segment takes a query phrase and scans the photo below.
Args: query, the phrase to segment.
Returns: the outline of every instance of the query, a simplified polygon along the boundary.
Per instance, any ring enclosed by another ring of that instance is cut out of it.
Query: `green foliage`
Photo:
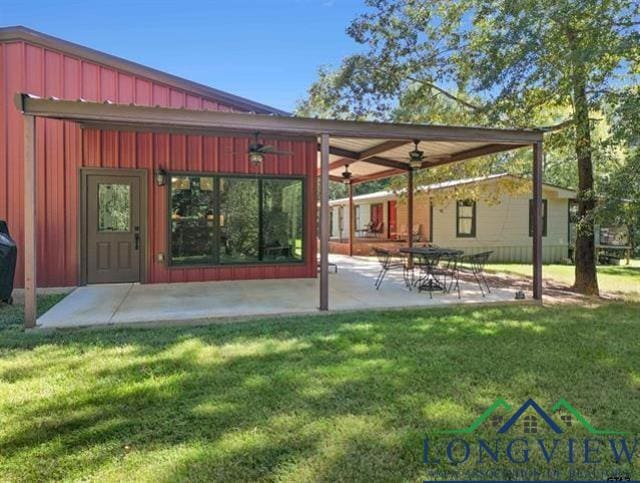
[[[579,188],[579,216],[586,229],[580,232],[576,250],[579,267],[576,287],[590,293],[597,292],[591,242],[598,180],[593,179],[593,172],[604,174],[625,164],[628,146],[638,142],[638,82],[640,78],[640,4],[631,0],[367,0],[368,10],[350,23],[348,34],[365,47],[363,52],[347,57],[336,71],[322,70],[318,82],[311,87],[309,98],[299,106],[304,113],[360,118],[456,123],[509,127],[540,127],[550,132],[547,138],[550,155],[547,159],[548,181]],[[525,173],[529,154],[496,156],[490,163],[479,161],[438,169],[422,176],[431,180],[495,172],[495,163],[513,173]],[[614,133],[609,127],[619,122],[624,125]],[[603,115],[609,122],[600,124]]]
[[[640,246],[640,149],[634,149],[629,156],[629,162],[613,173],[604,181],[604,191],[606,195],[601,201],[598,212],[598,219],[603,223],[623,225],[627,227],[631,244],[634,249]]]

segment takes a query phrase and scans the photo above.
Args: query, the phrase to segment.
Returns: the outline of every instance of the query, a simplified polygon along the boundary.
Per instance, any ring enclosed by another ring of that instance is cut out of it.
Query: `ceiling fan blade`
[[[229,150],[223,152],[224,155],[235,156],[245,155],[245,157],[248,153],[245,151],[233,151]]]
[[[277,151],[273,150],[275,151],[268,151],[264,152],[263,150],[263,154],[267,155],[286,156],[290,156],[294,154],[293,152],[287,151]]]

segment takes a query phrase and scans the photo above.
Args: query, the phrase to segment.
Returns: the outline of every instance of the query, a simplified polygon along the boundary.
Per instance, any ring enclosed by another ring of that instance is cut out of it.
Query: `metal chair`
[[[394,269],[402,268],[405,285],[411,289],[411,285],[407,280],[409,270],[406,256],[398,252],[392,252],[388,250],[376,247],[372,247],[381,267],[375,282],[374,284],[376,289],[378,291],[388,271]]]
[[[421,224],[414,224],[413,226],[412,233],[412,237],[413,241],[418,241],[418,243],[421,239],[421,233],[420,235],[421,229]]]
[[[383,231],[384,223],[380,221],[379,222],[372,224],[371,228],[370,229],[370,233],[375,237],[380,237],[383,233],[384,229]]]
[[[451,253],[441,257],[437,266],[432,269],[435,276],[440,279],[446,293],[450,293],[453,289],[457,290],[459,300],[461,297],[461,291],[459,281],[459,276],[460,262],[462,258],[462,254],[456,253]]]
[[[485,286],[487,292],[491,293],[489,285],[485,277],[485,266],[493,251],[489,251],[461,257],[461,263],[458,269],[459,272],[468,273],[473,275],[481,291],[483,297],[485,297]]]

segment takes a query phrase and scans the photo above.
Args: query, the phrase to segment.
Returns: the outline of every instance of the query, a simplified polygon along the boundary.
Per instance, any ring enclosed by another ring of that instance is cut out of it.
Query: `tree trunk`
[[[594,212],[596,200],[594,189],[591,138],[590,133],[589,108],[586,93],[585,81],[583,76],[575,76],[574,81],[573,91],[574,97],[574,115],[576,131],[575,149],[578,163],[578,217],[575,253],[575,279],[574,288],[577,292],[587,295],[599,295],[596,267],[596,258],[594,236]]]

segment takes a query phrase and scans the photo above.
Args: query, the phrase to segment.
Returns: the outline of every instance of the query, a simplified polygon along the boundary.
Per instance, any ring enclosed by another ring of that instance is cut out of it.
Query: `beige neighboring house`
[[[497,174],[484,177],[456,180],[419,187],[414,198],[414,241],[429,242],[442,247],[463,249],[468,254],[493,250],[492,262],[519,262],[530,263],[532,259],[532,247],[530,215],[531,190],[514,190],[507,187],[528,180],[507,174]],[[394,191],[382,191],[354,197],[356,238],[354,246],[356,254],[368,254],[372,246],[405,243],[408,237],[406,201]],[[564,262],[569,256],[569,204],[576,195],[575,191],[548,184],[543,184],[543,263]],[[343,254],[344,246],[348,241],[349,217],[348,198],[331,201],[331,250]],[[455,198],[455,193],[463,184],[477,184],[482,194],[476,202]],[[366,229],[376,227],[376,234]],[[450,189],[449,193],[436,192]]]

